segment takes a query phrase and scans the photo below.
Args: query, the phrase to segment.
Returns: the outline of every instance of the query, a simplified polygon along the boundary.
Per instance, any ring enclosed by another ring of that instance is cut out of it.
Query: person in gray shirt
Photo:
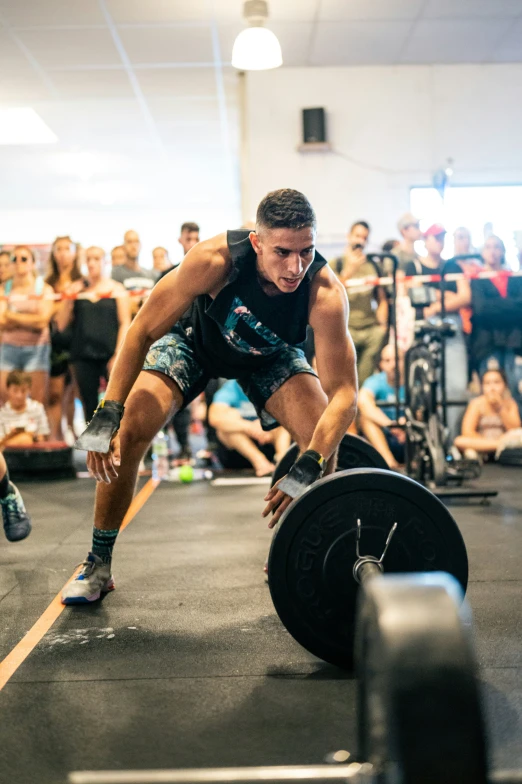
[[[126,257],[125,263],[119,266],[113,267],[111,275],[112,279],[122,284],[130,292],[152,289],[156,281],[155,270],[142,268],[139,264],[139,255],[141,247],[139,235],[134,230],[128,230],[124,236],[124,246]],[[135,296],[131,298],[131,314],[133,318],[138,311],[142,303],[142,298]]]

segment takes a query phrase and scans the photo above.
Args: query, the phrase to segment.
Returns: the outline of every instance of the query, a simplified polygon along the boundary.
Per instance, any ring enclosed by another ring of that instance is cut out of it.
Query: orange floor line
[[[2,689],[48,631],[66,608],[61,602],[61,590],[23,638],[0,663],[0,691]],[[123,521],[120,532],[128,525],[141,509],[159,484],[159,480],[149,479],[133,500]],[[74,578],[79,570],[77,570],[67,582],[66,585]]]

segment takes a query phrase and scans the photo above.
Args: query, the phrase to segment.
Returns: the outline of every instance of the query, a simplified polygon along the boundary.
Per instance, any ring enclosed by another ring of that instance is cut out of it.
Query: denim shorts
[[[50,344],[48,343],[31,346],[16,346],[4,343],[0,345],[0,370],[8,372],[15,370],[22,370],[26,372],[49,372],[50,366]]]
[[[199,361],[190,338],[183,329],[175,329],[156,341],[150,348],[142,370],[151,370],[163,373],[176,382],[180,389],[186,406],[202,392],[210,379],[219,377],[220,373],[210,374]],[[280,350],[276,356],[257,370],[240,376],[236,379],[254,406],[264,430],[271,430],[278,426],[278,422],[265,410],[265,402],[291,377],[300,373],[306,373],[318,376],[307,361],[304,352],[296,347],[288,346]]]

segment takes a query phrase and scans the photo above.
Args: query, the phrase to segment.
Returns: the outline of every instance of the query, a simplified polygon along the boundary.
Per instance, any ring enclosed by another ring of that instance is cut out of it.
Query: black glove
[[[319,478],[323,475],[324,469],[326,464],[325,460],[319,453],[312,450],[307,450],[296,462],[285,477],[278,483],[277,488],[292,498],[295,498],[302,493]]]
[[[124,407],[120,402],[104,399],[100,403],[86,429],[73,445],[75,449],[83,450],[101,453],[108,453],[110,448],[110,444],[114,435],[119,429],[120,424],[124,411]]]

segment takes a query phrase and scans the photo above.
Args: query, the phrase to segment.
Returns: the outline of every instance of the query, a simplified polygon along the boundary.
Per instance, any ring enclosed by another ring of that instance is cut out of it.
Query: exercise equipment
[[[11,478],[15,481],[29,479],[52,479],[75,478],[76,474],[73,461],[73,449],[64,442],[58,441],[34,443],[30,446],[9,446],[5,448],[4,454]]]
[[[378,451],[367,440],[355,435],[347,434],[343,438],[339,446],[337,466],[336,470],[339,471],[363,467],[387,469],[387,463]],[[275,467],[272,477],[272,485],[285,476],[298,457],[299,451],[297,444],[293,443]]]
[[[272,542],[268,563],[268,580],[274,606],[283,623],[294,638],[310,652],[328,662],[350,669],[353,665],[357,584],[352,572],[357,556],[356,550],[358,533],[362,529],[363,545],[368,552],[382,553],[388,536],[396,522],[397,526],[386,556],[386,570],[395,573],[442,571],[453,575],[465,592],[468,575],[468,565],[466,551],[459,529],[446,507],[426,488],[409,478],[387,470],[362,468],[332,474],[316,482],[289,506],[278,525]]]

